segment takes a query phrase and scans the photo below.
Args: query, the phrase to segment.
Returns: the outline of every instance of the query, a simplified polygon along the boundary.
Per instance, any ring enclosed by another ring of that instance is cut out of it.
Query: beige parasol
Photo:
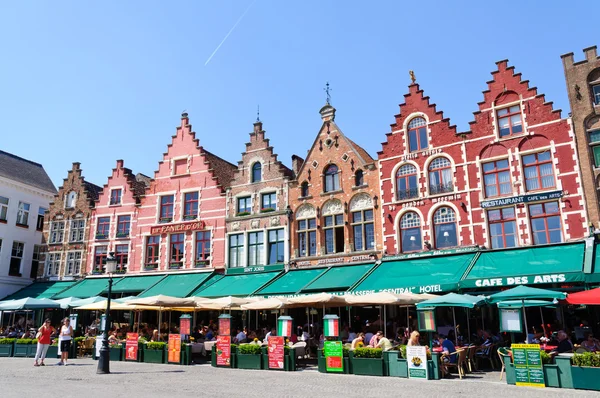
[[[162,295],[153,296],[144,298],[134,299],[127,302],[128,305],[143,306],[151,306],[162,307],[163,309],[170,308],[176,308],[180,310],[187,307],[192,311],[196,306],[196,302],[191,298],[180,298]]]
[[[280,297],[273,297],[271,298],[261,299],[257,301],[250,303],[241,305],[241,309],[246,310],[274,310],[284,308],[286,308],[290,301],[286,298]]]

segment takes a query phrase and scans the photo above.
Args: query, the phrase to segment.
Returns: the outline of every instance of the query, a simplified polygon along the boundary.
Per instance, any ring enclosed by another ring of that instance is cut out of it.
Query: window
[[[116,270],[117,273],[122,273],[126,272],[128,263],[128,245],[116,245],[115,248],[115,257],[117,261]]]
[[[74,219],[76,220],[71,220],[70,228],[69,241],[72,242],[80,242],[84,240],[85,223],[85,219]]]
[[[324,219],[325,224],[324,228],[325,234],[325,238],[326,254],[341,253],[344,251],[344,229],[343,214],[336,214],[338,215],[325,216]]]
[[[30,206],[31,205],[23,202],[19,202],[19,204],[16,224],[22,226],[28,226],[28,221]]]
[[[77,197],[77,193],[73,191],[72,191],[67,194],[65,202],[65,208],[74,208],[76,203]]]
[[[429,173],[429,190],[431,195],[454,192],[452,177],[452,173],[450,161],[444,157],[438,157],[433,160],[428,167]]]
[[[277,209],[277,197],[276,193],[268,193],[266,194],[262,194],[261,197],[261,212],[265,212],[274,211]]]
[[[418,197],[418,182],[417,171],[416,167],[410,164],[407,164],[400,167],[396,173],[396,190],[397,200],[403,200],[410,199]]]
[[[356,187],[359,187],[364,185],[364,178],[363,171],[359,169],[359,170],[356,171],[355,175],[355,179],[354,183]]]
[[[304,181],[301,185],[301,197],[308,197],[309,195],[309,185],[307,181]]]
[[[0,222],[2,222],[6,223],[8,210],[9,200],[7,197],[0,196]]]
[[[46,276],[50,277],[59,275],[61,256],[62,253],[58,252],[53,253],[47,253],[45,264]]]
[[[523,161],[526,183],[526,190],[531,191],[551,188],[555,188],[555,182],[550,151],[542,152],[523,156]]]
[[[65,224],[64,221],[55,221],[51,223],[50,230],[50,244],[62,243],[64,238],[64,228]]]
[[[97,246],[95,247],[94,256],[94,273],[103,273],[105,269],[107,258],[107,246]]]
[[[491,244],[493,249],[516,247],[517,245],[517,233],[515,211],[514,207],[492,210],[487,211],[488,217],[488,227],[490,234]]]
[[[261,163],[259,162],[255,162],[252,166],[252,176],[251,182],[255,183],[256,182],[260,182],[262,177],[261,175],[262,167]]]
[[[36,230],[39,231],[43,231],[44,223],[44,219],[45,213],[47,209],[43,208],[44,207],[39,207],[38,212],[38,216],[36,226]]]
[[[244,234],[235,234],[233,235],[229,235],[228,239],[229,241],[229,267],[243,267],[244,249]]]
[[[402,217],[400,221],[400,231],[401,251],[405,253],[418,251],[422,249],[421,219],[417,213],[413,212],[407,212]]]
[[[483,169],[485,189],[485,196],[488,198],[512,194],[509,164],[508,160],[504,159],[483,164]]]
[[[523,132],[521,113],[520,105],[516,105],[497,110],[497,117],[499,130],[499,134],[500,138],[507,137],[507,136],[519,134]]]
[[[324,178],[324,192],[330,192],[340,190],[339,173],[339,168],[335,165],[330,165],[325,169]]]
[[[117,217],[117,230],[116,237],[119,238],[124,238],[129,237],[130,231],[130,226],[131,216],[129,215],[122,215]]]
[[[196,233],[196,241],[195,262],[194,266],[197,268],[201,268],[206,267],[210,265],[211,238],[211,231],[200,231]]]
[[[299,257],[314,256],[316,255],[316,218],[310,218],[312,219],[300,220],[298,222],[298,233]]]
[[[264,248],[265,250],[264,241],[264,234],[261,230],[260,232],[254,232],[248,233],[248,260],[247,265],[250,266],[264,265]]]
[[[40,262],[43,263],[43,255],[44,255],[42,246],[40,245],[34,245],[33,253],[32,258],[32,263],[30,273],[30,278],[34,280],[37,276],[39,268]]]
[[[251,214],[252,204],[251,198],[252,197],[248,196],[247,197],[243,197],[237,198],[237,215],[240,216],[247,215]]]
[[[21,276],[21,265],[23,257],[24,243],[14,241],[13,244],[9,269],[9,276]]]
[[[79,275],[81,270],[81,263],[82,253],[78,251],[67,252],[67,260],[66,264],[65,275]]]
[[[198,206],[199,196],[198,192],[189,192],[184,194],[184,209],[183,220],[195,220],[198,216]]]
[[[168,195],[160,197],[160,217],[159,222],[164,223],[173,221],[174,205],[174,195]]]
[[[147,236],[146,239],[145,262],[144,265],[145,269],[157,269],[159,261],[159,256],[160,236]]]
[[[113,189],[111,190],[110,201],[109,205],[120,205],[121,203],[122,193],[122,189]]]
[[[187,158],[183,158],[185,159],[180,159],[174,160],[173,166],[174,165],[173,175],[183,175],[188,173],[188,162]]]
[[[268,230],[268,264],[285,263],[284,244],[284,229],[278,229],[274,230]]]
[[[99,217],[97,223],[96,239],[108,239],[109,235],[110,227],[110,217]]]
[[[375,242],[373,218],[373,210],[363,210],[352,212],[352,223],[353,233],[354,251],[373,250],[375,246]]]
[[[169,268],[172,269],[182,268],[184,259],[184,242],[185,234],[171,234],[170,237],[170,255]]]
[[[458,245],[457,238],[457,233],[456,218],[454,210],[448,207],[440,207],[434,214],[433,220],[434,224],[435,246],[438,249],[449,247],[453,247]]]
[[[589,144],[590,144],[594,159],[594,166],[596,167],[600,167],[600,130],[596,130],[594,131],[590,131],[588,132]],[[0,199],[0,204],[1,202],[1,197]]]
[[[562,242],[562,235],[560,213],[558,202],[549,202],[547,203],[528,205],[534,244],[537,245],[541,244],[558,243]]]
[[[413,152],[428,148],[428,141],[426,123],[425,119],[418,117],[411,120],[408,126],[408,131],[409,151]]]
[[[600,105],[600,84],[592,86],[593,101],[595,105]]]

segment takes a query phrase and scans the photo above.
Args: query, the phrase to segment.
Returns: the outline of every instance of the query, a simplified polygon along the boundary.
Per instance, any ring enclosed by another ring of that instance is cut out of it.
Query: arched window
[[[308,197],[309,195],[309,185],[307,181],[303,181],[300,188],[301,190],[301,197]]]
[[[412,211],[404,214],[400,221],[400,229],[401,251],[404,253],[418,251],[422,249],[421,219],[417,213]]]
[[[452,173],[450,161],[444,157],[438,157],[433,160],[428,167],[429,173],[429,191],[431,195],[454,192]]]
[[[77,193],[74,191],[72,191],[67,194],[65,205],[66,208],[74,208],[75,206],[76,201],[77,197]]]
[[[329,192],[336,191],[340,189],[339,174],[339,170],[337,166],[332,164],[325,169],[324,184],[324,192]]]
[[[439,249],[444,248],[458,246],[456,216],[454,210],[449,207],[440,207],[434,214],[433,220],[434,230],[435,248]]]
[[[424,118],[419,117],[412,119],[408,125],[408,131],[409,151],[413,152],[428,148],[428,142],[426,122]]]
[[[396,173],[396,192],[397,200],[402,200],[414,198],[418,197],[418,182],[417,171],[416,167],[410,164],[406,164],[401,166]]]
[[[251,182],[260,182],[261,180],[261,176],[262,166],[260,162],[257,162],[252,165],[252,177]]]
[[[358,187],[363,185],[364,184],[364,180],[363,171],[359,169],[359,170],[356,171],[355,176],[355,186],[357,186]]]

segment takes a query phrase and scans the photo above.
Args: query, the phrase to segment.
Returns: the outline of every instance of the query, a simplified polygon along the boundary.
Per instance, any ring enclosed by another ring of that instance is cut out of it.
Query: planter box
[[[189,344],[183,344],[181,348],[180,360],[180,364],[183,365],[191,365],[192,361],[191,354],[191,345]]]
[[[109,352],[110,361],[122,361],[123,359],[123,348],[121,347],[109,347],[110,354]]]
[[[37,344],[15,344],[14,347],[13,356],[16,357],[35,357],[35,355],[37,348]]]
[[[353,374],[358,375],[386,376],[384,375],[386,374],[383,359],[379,358],[357,358],[351,357],[350,361],[352,364],[352,368]]]
[[[46,358],[58,359],[58,346],[49,346],[47,351]]]
[[[148,363],[165,363],[165,351],[164,349],[160,350],[152,350],[145,348],[144,347],[143,362]]]
[[[4,344],[0,345],[0,357],[11,357],[13,356],[14,348],[14,343],[10,344]]]
[[[230,366],[219,366],[217,365],[216,356],[216,344],[212,346],[211,355],[211,366],[214,367],[236,368],[238,367],[238,354],[235,348],[231,349],[231,351]],[[191,347],[190,349],[190,357],[191,355]]]
[[[258,370],[263,369],[262,359],[262,355],[245,354],[241,354],[237,353],[237,368],[242,369],[249,369]]]
[[[561,388],[560,372],[558,366],[554,364],[544,364],[543,369],[545,381],[545,385],[548,387]]]
[[[571,366],[571,370],[573,386],[576,389],[582,389],[600,391],[600,368],[589,367]]]
[[[327,373],[326,366],[326,360],[322,349],[318,349],[317,351],[318,371],[322,373]],[[347,357],[343,357],[343,374],[352,374],[352,368],[350,359]],[[334,372],[338,374],[340,373],[338,372]]]

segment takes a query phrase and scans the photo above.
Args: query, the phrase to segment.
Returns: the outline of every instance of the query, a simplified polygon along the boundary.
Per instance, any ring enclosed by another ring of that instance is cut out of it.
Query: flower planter
[[[544,364],[543,369],[545,381],[545,385],[548,387],[561,388],[560,376],[560,372],[558,366],[554,364]]]
[[[399,357],[399,351],[387,351],[383,353],[383,357],[386,368],[386,374],[392,377],[397,377],[408,378],[408,368],[407,361]]]
[[[143,362],[146,363],[165,363],[165,352],[164,348],[159,350],[147,349],[149,348],[144,347],[143,358]]]
[[[0,344],[0,357],[11,357],[13,356],[14,348],[14,343],[10,343],[12,344]]]
[[[600,368],[595,367],[591,367],[571,366],[571,372],[572,378],[573,388],[578,389],[582,389],[600,391]]]
[[[112,345],[109,349],[110,351],[109,355],[110,357],[110,361],[122,361],[123,359],[123,348],[122,346],[118,346],[114,347]]]
[[[245,354],[237,353],[237,368],[242,369],[249,369],[258,370],[263,369],[262,355]]]
[[[386,374],[385,369],[383,358],[354,358],[353,352],[349,352],[349,358],[351,363],[353,374],[358,375],[362,375],[383,376]]]

